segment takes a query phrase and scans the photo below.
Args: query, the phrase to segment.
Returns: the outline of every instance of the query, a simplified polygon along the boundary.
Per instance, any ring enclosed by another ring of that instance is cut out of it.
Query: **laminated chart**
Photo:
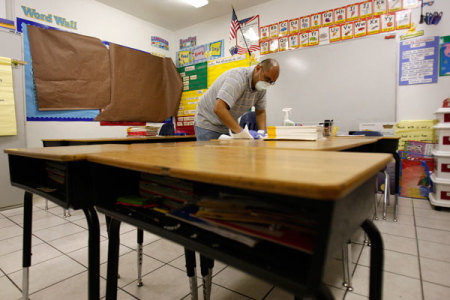
[[[14,95],[12,74],[11,59],[4,57],[0,57],[0,136],[4,136],[17,135],[17,127],[15,113],[15,108]]]
[[[427,37],[406,41],[400,43],[400,60],[399,85],[407,85],[418,84],[435,83],[437,82],[438,72],[439,46],[439,37]]]
[[[243,55],[236,55],[231,57],[223,58],[211,61],[208,62],[208,89],[212,85],[217,78],[224,72],[230,69],[238,67],[250,67],[250,62],[248,54]]]

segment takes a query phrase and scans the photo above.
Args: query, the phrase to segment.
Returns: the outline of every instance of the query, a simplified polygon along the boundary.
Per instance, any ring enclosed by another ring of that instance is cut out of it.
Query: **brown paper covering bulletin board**
[[[110,101],[110,65],[108,49],[99,39],[63,31],[29,26],[29,38],[38,103],[38,110],[55,110],[98,109],[106,106]]]
[[[161,122],[168,118],[177,114],[183,86],[181,77],[171,59],[155,56],[145,52],[110,43],[111,77],[112,84],[111,95],[111,103],[97,116],[96,121],[132,121]]]

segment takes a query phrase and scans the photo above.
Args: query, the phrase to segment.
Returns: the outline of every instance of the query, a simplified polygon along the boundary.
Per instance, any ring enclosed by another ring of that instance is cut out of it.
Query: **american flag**
[[[237,36],[237,32],[240,28],[240,24],[237,18],[234,8],[232,10],[232,18],[230,27],[230,31],[229,36],[230,40],[235,39]]]

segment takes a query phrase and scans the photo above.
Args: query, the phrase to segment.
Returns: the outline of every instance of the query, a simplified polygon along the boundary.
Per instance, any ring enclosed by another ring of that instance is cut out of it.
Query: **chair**
[[[248,130],[251,130],[258,131],[258,127],[256,121],[256,116],[255,112],[247,112],[242,115],[240,120],[239,124],[243,129],[247,124]]]

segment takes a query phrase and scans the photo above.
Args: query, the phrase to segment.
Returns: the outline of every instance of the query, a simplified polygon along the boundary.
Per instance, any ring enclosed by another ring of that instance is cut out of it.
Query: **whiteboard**
[[[275,85],[267,90],[267,125],[281,125],[283,118],[282,108],[289,107],[293,108],[290,117],[291,121],[309,124],[321,122],[325,119],[333,119],[340,133],[359,129],[359,123],[372,122],[395,122],[396,112],[397,56],[397,44],[395,39],[384,40],[384,36],[375,36],[332,44],[271,54],[261,57],[261,60],[268,58],[275,58],[280,64],[280,75]]]

